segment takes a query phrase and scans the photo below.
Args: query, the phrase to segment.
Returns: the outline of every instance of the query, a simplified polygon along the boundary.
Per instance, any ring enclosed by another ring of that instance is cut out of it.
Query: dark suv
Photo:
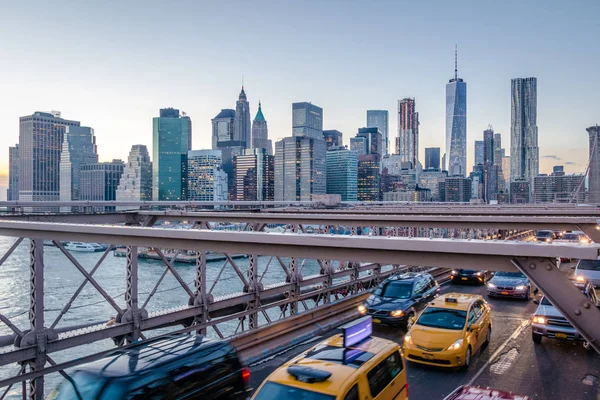
[[[79,366],[70,375],[70,379],[63,381],[57,389],[50,393],[48,399],[64,400],[69,399],[89,400],[96,399],[108,400],[129,399],[208,399],[215,400],[244,399],[248,397],[250,371],[241,363],[233,346],[229,342],[206,340],[202,336],[184,335],[170,335],[120,349],[95,362]]]
[[[387,279],[377,286],[365,303],[357,308],[362,315],[372,315],[372,322],[396,326],[400,326],[409,329],[413,324],[418,312],[425,308],[430,301],[437,297],[440,291],[440,287],[429,273],[418,273],[410,272],[396,275]]]

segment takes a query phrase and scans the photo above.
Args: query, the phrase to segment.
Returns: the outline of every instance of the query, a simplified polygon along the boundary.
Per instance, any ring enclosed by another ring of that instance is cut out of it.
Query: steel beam
[[[600,309],[587,298],[557,267],[555,258],[536,258],[518,257],[511,260],[512,264],[524,273],[544,294],[561,313],[594,348],[600,354]]]
[[[44,309],[45,305],[44,298],[44,278],[43,239],[30,239],[30,308],[29,313],[30,329],[30,333],[33,333],[37,349],[35,360],[29,363],[30,371],[34,372],[43,368],[46,363],[46,344],[47,338],[44,333]],[[42,376],[30,380],[29,389],[29,399],[42,400],[44,395],[44,377]]]

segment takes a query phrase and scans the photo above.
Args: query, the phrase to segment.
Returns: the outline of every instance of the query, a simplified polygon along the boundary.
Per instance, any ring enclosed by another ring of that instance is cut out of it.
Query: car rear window
[[[536,234],[537,237],[549,237],[553,235],[553,232],[549,231],[538,231]]]
[[[563,236],[564,241],[565,240],[579,240],[579,234],[568,233]]]
[[[334,396],[324,394],[291,386],[281,384],[273,382],[267,382],[263,387],[256,395],[255,400],[270,400],[274,399],[287,400],[335,400]]]
[[[577,267],[578,270],[589,270],[600,271],[600,260],[587,260],[581,259]]]

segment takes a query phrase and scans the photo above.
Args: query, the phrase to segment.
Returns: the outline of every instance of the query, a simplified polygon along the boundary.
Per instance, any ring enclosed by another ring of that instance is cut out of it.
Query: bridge
[[[600,255],[599,207],[591,206],[557,205],[544,207],[524,206],[487,206],[458,204],[352,203],[333,205],[314,202],[292,203],[235,202],[213,203],[189,202],[44,202],[44,210],[30,210],[40,203],[0,203],[7,211],[0,215],[0,235],[8,239],[0,264],[25,265],[29,296],[12,300],[11,306],[25,311],[20,315],[0,314],[0,367],[15,374],[0,375],[1,397],[20,395],[40,400],[48,390],[45,379],[57,373],[67,376],[69,368],[98,359],[118,347],[169,332],[196,332],[232,340],[250,365],[256,365],[256,380],[319,336],[356,317],[356,307],[374,286],[392,274],[408,270],[427,270],[441,283],[446,282],[450,268],[523,272],[539,288],[596,350],[600,353],[600,314],[557,267],[557,257],[595,259]],[[583,230],[595,243],[587,245],[555,243],[547,246],[522,240],[538,229]],[[512,314],[505,324],[512,327],[505,343],[517,340],[527,325],[529,308],[500,305],[501,314]],[[67,248],[65,242],[107,243],[108,248],[85,260]],[[149,249],[160,264],[152,282],[138,256]],[[491,363],[509,360],[500,345],[471,380],[477,383]],[[118,247],[125,253],[121,269],[107,268],[110,253]],[[59,274],[70,283],[48,295],[48,280]],[[383,329],[378,334],[402,342],[402,334]],[[83,320],[73,320],[73,310],[90,309]],[[426,384],[425,378],[431,371],[415,370],[416,381]],[[598,394],[597,382],[592,377],[591,396]],[[185,270],[175,264],[184,256],[188,262]],[[223,262],[217,266],[211,257],[218,253]],[[585,359],[598,365],[598,354]],[[176,229],[174,222],[184,223],[186,229]],[[123,288],[123,293],[113,294],[115,287]],[[458,383],[450,378],[448,386]],[[516,317],[519,325],[510,325]],[[170,281],[174,287],[163,288]]]

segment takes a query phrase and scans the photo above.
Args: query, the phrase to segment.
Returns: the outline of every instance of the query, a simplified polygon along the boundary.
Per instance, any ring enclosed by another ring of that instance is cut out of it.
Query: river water
[[[26,238],[0,268],[0,311],[22,330],[28,329],[29,287],[29,242]],[[57,247],[44,246],[45,283],[45,326],[50,326],[83,280],[83,276]],[[75,301],[67,314],[63,316],[57,328],[109,320],[117,313],[89,282]],[[124,293],[126,289],[126,257],[114,257],[111,251],[93,276],[104,290],[110,294],[121,308],[125,308]],[[187,304],[188,296],[170,272],[165,278],[146,308],[150,312]],[[142,305],[165,269],[161,261],[139,259],[139,298]],[[98,342],[52,354],[52,358],[58,363],[115,347],[111,339]],[[215,296],[242,291],[242,283],[232,267],[227,264],[211,293]],[[264,286],[285,280],[285,274],[276,258],[261,256],[259,260],[259,276],[264,275],[262,282]],[[103,253],[83,253],[71,253],[89,273]],[[192,290],[195,273],[195,264],[176,263],[175,268]],[[207,287],[209,291],[225,261],[207,262]],[[302,274],[306,276],[320,272],[316,261],[306,259],[303,264]],[[20,368],[16,365],[0,367],[0,380],[15,375]],[[50,390],[62,379],[58,373],[46,376],[45,392]],[[0,236],[0,258],[14,242],[14,238]],[[233,334],[237,326],[237,321],[228,325],[224,324],[218,326],[226,336]],[[248,258],[234,260],[245,275],[248,268]],[[20,398],[20,384],[10,391],[8,398]],[[0,322],[0,335],[8,335],[13,333],[7,326]],[[209,328],[209,336],[215,333]]]

